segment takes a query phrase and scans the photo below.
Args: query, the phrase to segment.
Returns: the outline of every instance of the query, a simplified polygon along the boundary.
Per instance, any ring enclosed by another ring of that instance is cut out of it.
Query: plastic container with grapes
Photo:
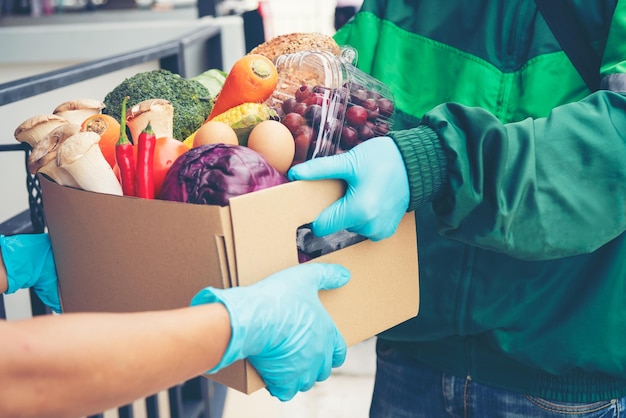
[[[307,51],[284,55],[277,58],[275,63],[279,76],[277,88],[268,102],[278,113],[283,124],[288,127],[294,138],[296,149],[293,165],[314,158],[343,152],[370,138],[385,135],[393,125],[394,113],[395,108],[392,93],[385,84],[355,67],[356,55],[355,50],[349,47],[343,47],[341,57],[326,51]]]

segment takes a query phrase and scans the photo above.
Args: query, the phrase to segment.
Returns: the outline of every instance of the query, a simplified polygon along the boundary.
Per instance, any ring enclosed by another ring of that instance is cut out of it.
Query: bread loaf
[[[324,50],[329,51],[338,56],[341,54],[341,49],[332,37],[316,32],[297,32],[276,36],[252,49],[250,53],[265,55],[270,60],[275,61],[277,57],[281,55],[294,53],[302,51],[315,50]]]

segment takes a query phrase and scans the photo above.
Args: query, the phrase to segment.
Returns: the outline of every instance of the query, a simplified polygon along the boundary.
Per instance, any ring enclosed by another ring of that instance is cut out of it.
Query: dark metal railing
[[[186,77],[190,76],[186,65],[187,51],[191,45],[205,44],[206,62],[202,65],[207,68],[222,68],[221,33],[219,26],[207,26],[197,27],[194,32],[180,38],[139,50],[124,53],[5,83],[0,85],[0,107],[12,103],[113,72],[147,62],[158,60],[160,68],[166,69]],[[197,377],[168,390],[169,400],[169,416],[173,418],[213,418],[220,417],[225,395],[225,388],[202,377]],[[31,146],[23,143],[15,144],[0,144],[0,152],[23,152],[26,174],[26,188],[29,195],[29,209],[5,221],[0,224],[0,233],[6,235],[21,233],[42,233],[46,225],[41,196],[41,190],[37,176],[29,173],[27,164]],[[147,418],[160,418],[160,414],[156,395],[145,398]],[[35,293],[30,290],[32,315],[50,314],[50,310],[38,299]],[[118,408],[118,417],[123,418],[133,418],[132,406],[127,405]],[[0,318],[6,319],[3,297],[0,297]],[[102,418],[102,413],[89,418]]]
[[[186,52],[189,46],[202,42],[207,43],[210,66],[217,68],[222,68],[221,53],[220,30],[218,26],[207,26],[199,28],[192,33],[181,38],[150,47],[80,64],[9,82],[0,85],[0,106],[8,104],[24,99],[119,70],[150,61],[159,60],[160,67],[179,74],[184,77],[188,76],[185,62]]]

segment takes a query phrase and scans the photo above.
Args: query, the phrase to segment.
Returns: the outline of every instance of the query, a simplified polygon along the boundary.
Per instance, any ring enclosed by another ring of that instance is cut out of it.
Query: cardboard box
[[[199,290],[207,286],[226,287],[251,284],[273,273],[298,263],[296,228],[313,220],[324,208],[344,194],[343,183],[335,180],[293,182],[237,197],[224,207],[104,195],[60,186],[41,176],[42,198],[57,265],[62,306],[65,312],[95,311],[120,312],[155,310],[185,307]],[[350,269],[353,278],[342,288],[320,292],[320,297],[349,346],[362,341],[417,315],[419,301],[416,233],[413,214],[406,214],[393,237],[377,242],[366,240],[310,261],[339,263]],[[259,376],[247,361],[239,361],[216,374],[207,377],[245,393],[250,393],[265,386]]]

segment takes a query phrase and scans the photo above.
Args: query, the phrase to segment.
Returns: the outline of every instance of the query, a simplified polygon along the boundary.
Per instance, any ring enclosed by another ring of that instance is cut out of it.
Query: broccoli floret
[[[130,96],[127,104],[128,108],[142,101],[156,98],[169,100],[174,107],[173,136],[181,142],[201,126],[211,111],[213,101],[207,88],[197,81],[184,78],[179,75],[163,69],[140,72],[126,79],[105,96],[104,101],[106,106],[103,112],[108,114],[120,121],[121,108],[123,97]]]

